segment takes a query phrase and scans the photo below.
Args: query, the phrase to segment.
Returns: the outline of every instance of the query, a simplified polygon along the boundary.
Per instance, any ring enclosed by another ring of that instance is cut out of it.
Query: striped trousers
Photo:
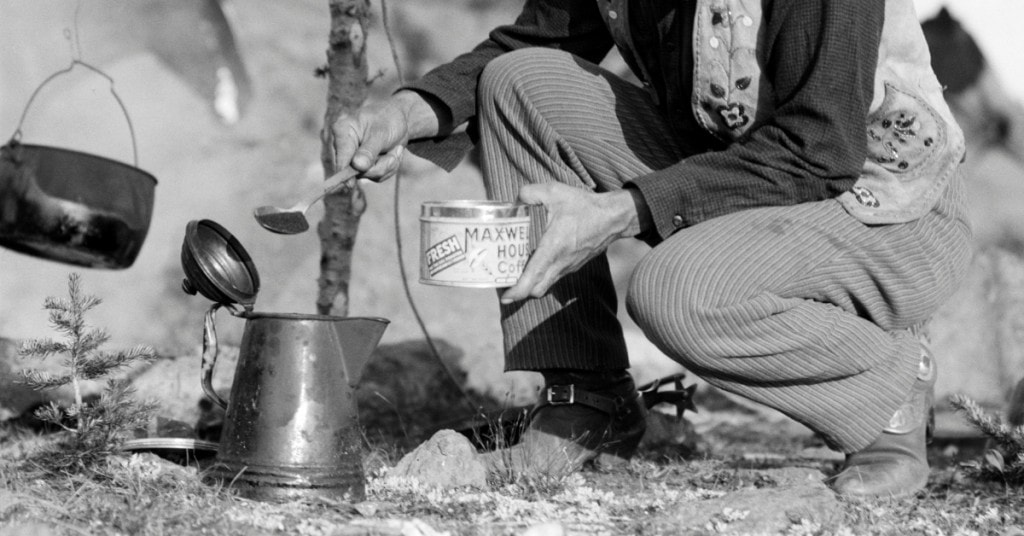
[[[927,320],[953,292],[965,274],[970,256],[970,233],[964,214],[961,180],[957,176],[933,211],[918,220],[898,225],[868,226],[849,216],[836,200],[743,210],[678,231],[637,261],[626,298],[628,312],[659,350],[711,384],[776,409],[817,431],[833,448],[852,453],[871,444],[907,395],[916,377],[921,345],[908,329]],[[522,184],[555,181],[598,192],[618,189],[628,180],[671,165],[691,154],[685,138],[673,132],[644,91],[597,67],[562,52],[534,49],[506,54],[489,63],[481,78],[479,92],[480,138],[485,181],[489,198],[512,202]],[[630,366],[617,313],[618,300],[605,255],[560,280],[546,296],[500,307],[508,371],[566,368],[593,370],[624,368]],[[543,231],[543,215],[536,214],[532,226],[535,241]]]

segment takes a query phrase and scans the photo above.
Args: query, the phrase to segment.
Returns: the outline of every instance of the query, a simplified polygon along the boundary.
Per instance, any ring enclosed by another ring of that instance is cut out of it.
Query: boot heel
[[[620,467],[628,463],[635,454],[646,431],[647,410],[637,399],[634,403],[634,407],[627,412],[629,420],[625,422],[619,421],[619,424],[626,424],[626,429],[618,429],[613,425],[608,439],[595,447],[597,455],[595,461],[599,466],[608,468],[615,467]]]
[[[618,436],[614,441],[599,446],[597,449],[598,454],[595,463],[602,468],[617,468],[625,466],[635,454],[646,429],[646,424],[637,430],[630,431],[628,434]]]

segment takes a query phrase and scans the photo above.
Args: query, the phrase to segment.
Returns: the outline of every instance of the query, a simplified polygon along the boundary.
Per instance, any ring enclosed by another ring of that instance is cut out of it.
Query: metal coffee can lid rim
[[[463,218],[471,220],[490,220],[528,217],[530,205],[498,201],[480,200],[464,200],[432,201],[424,202],[421,207],[421,217],[428,218],[436,217],[445,218]]]

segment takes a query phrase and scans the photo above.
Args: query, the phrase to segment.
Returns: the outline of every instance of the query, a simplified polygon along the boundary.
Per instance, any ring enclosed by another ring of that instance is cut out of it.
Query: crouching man
[[[815,430],[834,448],[848,454],[844,469],[831,480],[835,491],[850,496],[902,495],[924,487],[929,473],[924,444],[936,367],[917,332],[962,280],[971,254],[959,169],[965,142],[943,99],[911,0],[692,0],[672,3],[635,0],[527,0],[517,21],[493,30],[486,41],[392,95],[334,123],[328,131],[338,166],[350,164],[377,181],[394,174],[405,146],[450,170],[474,143],[479,144],[487,193],[491,199],[544,206],[533,220],[535,250],[517,284],[499,293],[507,370],[540,371],[546,382],[524,440],[552,453],[568,453],[574,463],[597,458],[610,462],[630,458],[644,432],[644,410],[632,381],[605,250],[614,240],[637,237],[654,247],[636,266],[625,301],[630,315],[662,351],[713,385],[777,409]],[[634,85],[596,65],[615,46],[643,86]]]

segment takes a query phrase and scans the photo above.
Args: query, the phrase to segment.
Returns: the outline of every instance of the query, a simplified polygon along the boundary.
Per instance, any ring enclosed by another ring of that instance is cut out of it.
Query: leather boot
[[[926,446],[930,440],[934,421],[933,405],[935,380],[937,375],[936,365],[927,347],[922,344],[922,356],[917,379],[907,401],[897,410],[880,436],[868,447],[858,452],[848,455],[843,470],[833,478],[832,487],[838,494],[853,497],[897,497],[911,494],[925,487],[929,474]]]
[[[625,370],[596,372],[569,370],[543,371],[546,385],[531,413],[528,426],[518,444],[510,448],[485,454],[485,459],[492,471],[503,472],[511,475],[540,474],[557,477],[579,470],[586,462],[595,461],[602,466],[614,466],[623,464],[633,456],[646,429],[646,408],[631,376]]]

